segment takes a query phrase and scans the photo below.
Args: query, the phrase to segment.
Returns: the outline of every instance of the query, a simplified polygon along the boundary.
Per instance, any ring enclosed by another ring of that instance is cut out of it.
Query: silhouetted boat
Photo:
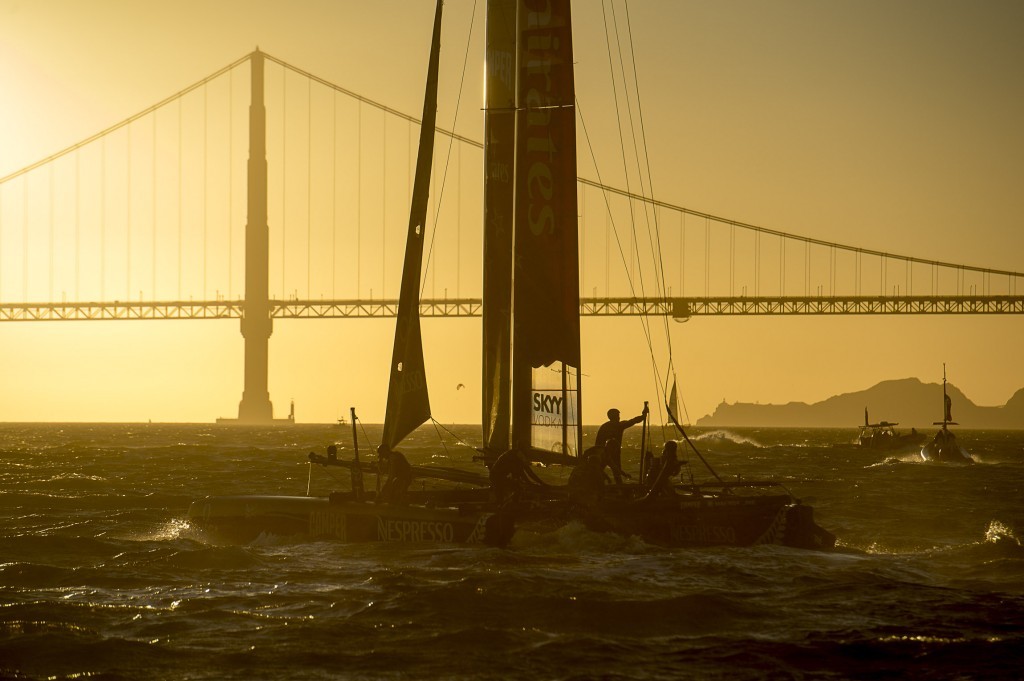
[[[900,424],[893,422],[881,421],[875,424],[870,423],[867,408],[865,408],[864,418],[865,422],[859,429],[858,443],[861,448],[874,449],[882,451],[891,451],[909,448],[919,445],[926,440],[926,436],[912,428],[910,433],[900,433],[894,427]]]
[[[423,491],[418,492],[401,489],[395,494],[383,495],[378,473],[378,491],[363,490],[363,473],[376,474],[377,468],[360,462],[354,408],[352,418],[355,458],[351,461],[339,460],[331,449],[325,458],[311,452],[310,464],[347,467],[352,473],[351,490],[325,497],[245,495],[241,496],[214,496],[193,502],[189,510],[189,522],[210,534],[227,540],[248,541],[264,534],[335,538],[347,542],[393,542],[482,544],[504,546],[515,532],[511,514],[499,510],[491,503],[485,476],[434,467],[410,467],[412,476],[436,478],[481,485],[483,489]],[[436,9],[400,295],[382,448],[390,452],[413,430],[430,418],[418,313],[420,280],[435,131],[442,3],[438,0]]]
[[[720,480],[706,484],[665,484],[665,480],[605,487],[596,476],[583,475],[581,405],[581,363],[575,97],[570,0],[520,1],[517,33],[507,30],[516,14],[514,0],[488,2],[485,138],[484,329],[483,416],[485,457],[490,461],[510,448],[530,461],[578,466],[570,478],[587,481],[581,485],[523,485],[513,503],[520,527],[577,519],[593,529],[631,535],[665,546],[745,545],[775,543],[806,548],[832,548],[836,537],[814,523],[812,510],[773,481],[731,483]]]
[[[975,462],[968,452],[961,447],[952,431],[948,429],[948,425],[960,425],[952,420],[951,409],[951,399],[948,395],[947,390],[945,363],[943,367],[943,420],[932,424],[941,425],[941,429],[936,434],[933,439],[920,449],[922,460],[929,462],[938,462],[972,464]]]

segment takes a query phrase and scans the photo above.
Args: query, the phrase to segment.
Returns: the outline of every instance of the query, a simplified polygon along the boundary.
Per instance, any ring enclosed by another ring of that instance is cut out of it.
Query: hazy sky
[[[663,201],[786,232],[885,252],[1011,271],[1024,271],[1024,4],[1017,2],[859,2],[631,0],[629,12],[655,195]],[[0,177],[119,122],[259,48],[313,74],[412,115],[420,114],[433,3],[425,0],[226,1],[0,0]],[[809,402],[868,387],[881,380],[914,376],[937,383],[946,362],[951,380],[979,405],[1003,404],[1024,382],[1024,319],[1006,317],[697,318],[672,327],[678,377],[690,419],[710,413],[720,401]],[[235,415],[242,390],[242,339],[237,321],[10,323],[0,325],[0,420],[201,421]],[[277,320],[271,342],[270,393],[279,417],[294,398],[299,422],[331,422],[354,406],[366,422],[383,418],[393,320]],[[597,423],[610,405],[630,414],[655,396],[646,346],[636,319],[584,318],[584,420]],[[479,319],[424,321],[424,336],[435,419],[471,424],[479,419]],[[574,3],[578,96],[605,183],[622,183],[621,158],[610,113],[603,7],[596,0]],[[474,5],[471,0],[447,1],[438,124],[450,128]],[[481,80],[483,0],[479,0],[456,130],[470,138],[482,139]],[[581,157],[580,175],[595,178],[592,162]],[[385,209],[395,217],[409,210],[401,201]]]

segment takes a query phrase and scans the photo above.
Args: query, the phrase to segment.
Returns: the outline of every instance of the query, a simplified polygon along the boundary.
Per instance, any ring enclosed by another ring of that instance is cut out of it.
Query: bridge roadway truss
[[[972,295],[947,297],[925,296],[844,297],[698,297],[651,299],[621,298],[582,298],[580,308],[581,316],[671,316],[677,319],[708,316],[943,314],[1024,314],[1024,295],[1004,295],[986,296]],[[238,319],[243,316],[244,300],[220,301],[41,303],[0,303],[0,322],[136,320]],[[293,300],[281,301],[270,299],[270,315],[277,319],[380,318],[396,317],[398,300]],[[481,315],[482,301],[478,298],[444,299],[421,299],[420,317],[477,317]]]

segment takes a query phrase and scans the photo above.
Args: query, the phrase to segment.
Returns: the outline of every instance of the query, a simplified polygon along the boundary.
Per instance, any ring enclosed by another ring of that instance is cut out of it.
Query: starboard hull
[[[506,546],[514,533],[514,521],[506,514],[463,508],[428,508],[420,506],[396,506],[347,500],[338,501],[323,497],[241,495],[237,496],[214,496],[194,501],[189,509],[188,518],[191,524],[217,540],[235,542],[248,542],[265,535],[337,540],[348,543],[422,543]]]
[[[835,545],[835,536],[815,523],[812,507],[795,502],[789,495],[738,495],[706,496],[677,494],[640,502],[605,501],[595,506],[577,509],[578,517],[591,529],[638,537],[651,544],[669,547],[751,546],[765,544],[778,544],[800,549],[831,550]]]
[[[951,432],[947,431],[940,431],[934,439],[921,448],[920,453],[923,461],[928,462],[971,464],[975,463],[974,459],[961,447]]]

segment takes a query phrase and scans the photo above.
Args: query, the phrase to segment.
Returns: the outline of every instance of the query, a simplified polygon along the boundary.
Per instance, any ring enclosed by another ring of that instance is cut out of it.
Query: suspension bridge
[[[64,150],[0,179],[0,322],[187,319],[240,319],[245,343],[245,386],[238,420],[257,423],[272,420],[267,382],[267,347],[275,319],[394,317],[419,120],[257,50],[147,109]],[[706,213],[579,177],[582,315],[695,317],[753,315],[890,315],[1021,314],[1024,310],[1024,274],[894,254],[787,233]],[[423,280],[423,317],[480,316],[482,143],[438,127],[428,261]],[[644,242],[656,244],[657,261],[640,251]]]

